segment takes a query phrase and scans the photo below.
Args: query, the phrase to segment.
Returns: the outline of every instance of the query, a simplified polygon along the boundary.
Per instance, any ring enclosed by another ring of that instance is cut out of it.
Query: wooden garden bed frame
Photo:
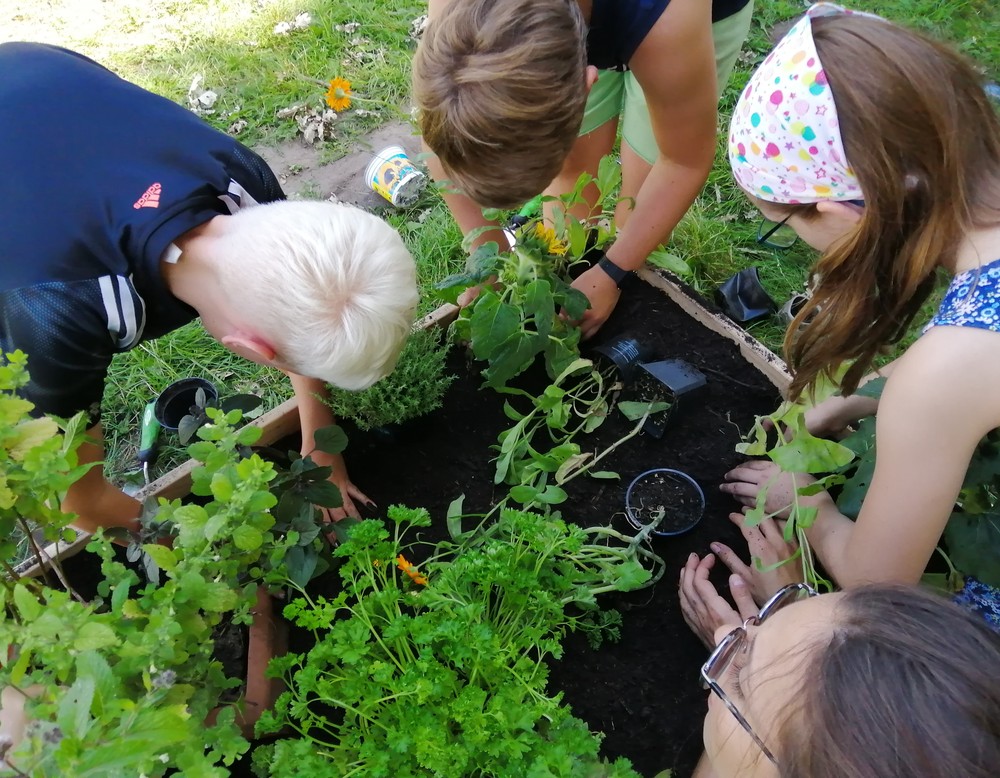
[[[690,316],[707,328],[736,344],[744,358],[759,371],[785,396],[791,377],[783,360],[723,314],[709,311],[693,293],[668,272],[647,266],[636,272],[640,279],[660,290]],[[300,430],[297,400],[292,398],[260,416],[249,425],[262,428],[260,445],[270,445]],[[141,489],[134,497],[141,502],[150,497],[172,499],[183,497],[191,491],[192,472],[198,463],[189,459]],[[89,533],[79,532],[77,538],[69,543],[59,542],[42,549],[42,564],[31,558],[16,570],[21,575],[38,575],[49,560],[69,557],[79,552],[89,540]],[[458,315],[459,307],[446,303],[414,324],[414,331],[448,326]]]

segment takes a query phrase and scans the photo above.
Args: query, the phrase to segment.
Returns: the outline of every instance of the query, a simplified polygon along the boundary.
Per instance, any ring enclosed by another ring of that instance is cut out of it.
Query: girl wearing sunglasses
[[[737,596],[738,613],[721,597],[705,575],[681,575],[681,602],[687,622],[706,644],[716,646],[700,672],[703,684],[710,692],[703,732],[705,751],[695,778],[763,778],[773,776],[807,778],[988,778],[996,775],[1000,751],[1000,637],[960,606],[914,587],[875,585],[819,596],[803,583],[782,588],[759,611],[744,591]]]
[[[877,412],[877,465],[857,523],[842,515],[826,492],[799,500],[818,509],[818,517],[806,535],[825,569],[842,588],[873,582],[916,583],[927,566],[952,511],[977,443],[1000,424],[1000,124],[975,69],[949,48],[877,17],[817,2],[755,71],[734,112],[728,141],[734,178],[767,219],[787,225],[822,254],[814,269],[814,292],[791,324],[785,346],[793,378],[789,395],[800,397],[822,376],[831,377],[843,362],[851,365],[840,380],[841,394],[814,407],[807,416],[808,428],[816,435],[838,436],[853,421]],[[808,483],[807,476],[782,475],[770,462],[754,461],[731,470],[722,488],[746,506],[755,506],[759,492],[767,487],[766,512],[779,515],[790,503],[793,486]],[[902,337],[934,286],[939,271],[951,276],[950,286],[927,331],[881,374],[889,376],[880,401],[855,395],[880,350]],[[773,577],[743,563],[729,548],[712,546],[729,568],[747,578],[759,603],[775,587]],[[781,534],[770,521],[743,531],[756,557]],[[1000,598],[982,605],[1000,626]]]

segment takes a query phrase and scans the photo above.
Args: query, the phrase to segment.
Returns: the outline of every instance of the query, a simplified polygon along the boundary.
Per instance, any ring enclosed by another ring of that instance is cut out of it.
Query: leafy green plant
[[[597,178],[583,174],[573,192],[559,197],[544,197],[542,201],[558,201],[554,227],[550,228],[538,221],[530,222],[519,231],[516,245],[510,251],[501,251],[495,242],[486,243],[471,256],[467,272],[447,277],[438,286],[440,297],[453,303],[468,287],[481,286],[481,291],[471,304],[463,308],[455,325],[456,338],[470,343],[475,357],[489,363],[483,374],[488,386],[500,390],[532,364],[537,356],[543,355],[549,378],[556,379],[579,355],[580,329],[574,324],[588,307],[585,295],[572,287],[567,275],[569,267],[580,259],[588,249],[588,242],[600,248],[614,238],[614,229],[608,213],[602,209],[586,220],[580,220],[568,213],[568,208],[585,202],[581,193],[591,183],[597,184],[602,201],[619,187],[621,172],[614,159],[607,157],[601,161]]]
[[[156,513],[157,532],[169,531],[172,546],[149,542],[140,545],[157,576],[146,582],[115,558],[109,533],[97,532],[84,554],[97,553],[103,578],[94,601],[83,601],[56,562],[48,563],[56,572],[62,588],[18,576],[10,567],[0,582],[0,653],[9,659],[0,669],[0,687],[23,698],[28,724],[23,741],[3,752],[0,776],[159,776],[174,768],[182,776],[226,776],[227,766],[249,747],[234,724],[235,708],[223,706],[210,726],[206,721],[225,691],[239,687],[240,680],[227,677],[213,650],[213,639],[222,624],[247,624],[258,586],[265,576],[288,578],[296,574],[286,562],[302,545],[303,532],[283,529],[271,511],[290,493],[339,503],[339,494],[314,485],[329,476],[329,468],[315,468],[308,459],[298,461],[298,469],[311,478],[283,481],[280,499],[270,486],[281,479],[272,464],[246,450],[261,434],[257,427],[234,428],[241,412],[207,409],[211,423],[199,430],[202,440],[190,449],[203,464],[193,470],[193,492],[206,499],[205,505],[161,500]],[[28,419],[32,405],[14,394],[27,381],[22,354],[11,354],[0,368],[0,412],[5,420],[0,436],[0,457],[5,463],[2,485],[4,522],[22,523],[28,515],[41,524],[47,537],[61,537],[72,518],[58,508],[63,491],[86,469],[75,465],[80,422],[62,425],[49,418]],[[346,444],[346,436],[330,430],[316,437],[328,449]]]
[[[10,576],[14,574],[8,561],[22,556],[16,540],[19,535],[28,545],[35,546],[34,534],[40,527],[47,542],[62,538],[71,540],[75,533],[66,529],[66,520],[60,509],[61,498],[65,491],[89,469],[89,465],[78,466],[77,450],[85,432],[85,420],[82,413],[65,422],[49,417],[29,417],[34,405],[16,394],[28,383],[27,358],[21,351],[6,354],[0,361],[0,560]]]
[[[574,478],[585,473],[594,478],[618,479],[617,473],[593,468],[606,456],[641,430],[648,416],[663,404],[637,403],[622,410],[630,419],[639,421],[632,431],[596,455],[582,451],[581,446],[572,440],[579,434],[591,432],[603,422],[609,412],[607,381],[590,360],[578,359],[565,368],[562,374],[537,397],[513,387],[506,389],[507,394],[525,397],[532,405],[527,413],[520,413],[507,401],[504,407],[505,413],[516,425],[500,434],[494,483],[511,483],[510,498],[526,507],[558,504],[568,498],[563,486]],[[551,445],[543,451],[539,439],[546,437]],[[584,380],[574,383],[572,379],[579,373],[585,373]]]
[[[806,580],[818,585],[831,585],[816,574],[804,531],[815,521],[816,509],[801,505],[797,498],[835,487],[837,506],[841,513],[855,520],[859,514],[876,467],[875,417],[864,418],[851,434],[839,442],[816,438],[805,427],[805,404],[784,403],[775,413],[758,419],[748,441],[738,445],[738,451],[751,455],[766,455],[785,472],[814,474],[819,480],[797,490],[785,531],[785,540],[798,540],[799,548],[792,560],[800,558]],[[947,551],[937,549],[949,571],[924,575],[924,583],[948,591],[959,591],[964,584],[964,576],[971,575],[992,586],[1000,586],[1000,429],[989,433],[978,445],[972,457],[954,510],[942,535]],[[769,516],[764,510],[766,495],[765,488],[758,496],[757,506],[747,513],[745,520],[752,526]],[[858,395],[871,398],[880,398],[886,378],[876,378],[859,388]],[[763,423],[765,419],[787,434],[769,436]]]
[[[311,597],[305,592],[286,608],[286,615],[314,633],[316,645],[307,655],[292,655],[273,661],[271,671],[287,680],[288,690],[257,727],[263,733],[289,726],[302,736],[254,752],[259,774],[281,776],[502,776],[547,775],[634,776],[623,759],[610,766],[597,759],[599,740],[554,697],[546,693],[546,656],[561,657],[561,639],[568,629],[587,629],[596,637],[616,631],[617,614],[597,611],[595,597],[602,592],[631,590],[649,584],[662,573],[662,562],[638,542],[614,547],[600,542],[610,530],[585,530],[542,515],[503,509],[497,521],[462,532],[458,501],[449,520],[454,542],[439,545],[433,556],[418,566],[406,559],[405,529],[429,525],[430,518],[424,509],[389,508],[393,531],[371,519],[356,526],[335,553],[342,558],[343,592],[332,600]],[[655,576],[640,563],[644,559],[658,570]]]
[[[800,561],[804,580],[818,588],[832,589],[832,584],[817,573],[808,540],[805,532],[816,520],[817,508],[801,504],[799,497],[814,495],[846,481],[843,471],[856,457],[846,445],[814,436],[806,429],[805,414],[808,407],[803,401],[793,402],[786,401],[772,414],[757,418],[745,441],[736,446],[738,452],[751,456],[766,456],[785,473],[803,473],[813,475],[816,481],[795,490],[787,521],[784,526],[784,537],[787,542],[796,541],[797,549],[793,556],[774,565],[778,566],[796,561]],[[777,513],[768,513],[765,508],[769,484],[758,492],[756,505],[745,514],[744,520],[748,526],[758,526],[764,519],[776,517]],[[833,393],[833,387],[819,387],[814,398],[816,402]]]
[[[486,385],[504,394],[523,399],[523,410],[507,400],[503,409],[515,426],[499,434],[495,482],[511,484],[511,498],[527,508],[557,505],[568,497],[562,485],[583,472],[598,478],[617,478],[617,473],[594,469],[594,465],[621,443],[637,434],[657,403],[630,410],[640,422],[632,432],[600,454],[584,453],[574,437],[597,429],[610,412],[610,397],[621,385],[579,354],[580,330],[575,324],[589,305],[585,295],[573,288],[567,272],[590,248],[601,247],[614,238],[612,214],[620,184],[620,167],[611,156],[601,160],[597,177],[582,175],[572,193],[540,200],[557,202],[552,229],[537,220],[521,227],[513,250],[500,252],[496,243],[487,243],[472,255],[468,272],[447,278],[438,285],[443,298],[453,302],[470,286],[482,287],[473,302],[462,310],[455,325],[455,338],[470,343],[474,357],[487,363],[483,373]],[[541,357],[552,383],[536,395],[513,385],[513,380]],[[592,183],[598,188],[601,207],[584,221],[568,213],[571,208],[584,202],[582,191]]]
[[[440,407],[443,396],[455,377],[446,373],[447,345],[442,343],[438,332],[416,331],[408,338],[393,372],[368,389],[357,392],[331,388],[329,404],[338,417],[349,418],[362,430],[385,427],[422,416]]]
[[[211,421],[208,412],[209,408],[218,408],[227,413],[234,410],[241,410],[243,419],[252,418],[252,413],[258,410],[262,403],[262,398],[248,394],[233,395],[215,402],[211,402],[205,390],[199,387],[196,392],[194,402],[186,413],[179,421],[177,430],[180,443],[185,446],[196,437],[198,430]]]

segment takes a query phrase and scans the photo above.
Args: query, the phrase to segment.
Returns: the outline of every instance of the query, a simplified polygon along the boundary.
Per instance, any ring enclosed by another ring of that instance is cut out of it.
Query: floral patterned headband
[[[784,204],[813,203],[824,200],[845,201],[863,199],[858,181],[846,157],[840,132],[836,105],[812,37],[812,18],[842,14],[854,14],[882,20],[879,16],[849,10],[830,3],[815,3],[789,31],[754,73],[739,99],[730,125],[729,156],[735,178],[743,189],[765,201]]]

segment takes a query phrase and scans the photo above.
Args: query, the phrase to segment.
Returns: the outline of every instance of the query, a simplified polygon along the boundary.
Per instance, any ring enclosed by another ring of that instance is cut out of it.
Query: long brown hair
[[[1000,123],[973,67],[948,47],[894,24],[859,16],[839,15],[812,20],[814,40],[836,103],[845,150],[865,196],[865,210],[857,231],[821,256],[813,271],[816,284],[811,301],[800,312],[786,335],[785,353],[794,376],[789,395],[797,398],[822,375],[831,378],[843,361],[853,362],[840,382],[843,393],[852,393],[882,348],[900,339],[933,288],[937,266],[953,269],[957,249],[968,229],[1000,221]],[[814,206],[794,206],[807,219],[816,212]]]
[[[879,585],[847,590],[837,608],[832,637],[827,645],[819,647],[804,667],[805,686],[777,729],[776,752],[781,778],[994,778],[1000,765],[1000,638],[979,617],[940,596],[914,587]]]

